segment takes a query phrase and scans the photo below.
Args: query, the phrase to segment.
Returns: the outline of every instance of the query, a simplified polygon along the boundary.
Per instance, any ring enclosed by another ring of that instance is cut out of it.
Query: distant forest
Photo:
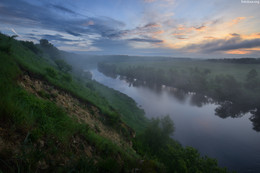
[[[226,58],[224,59],[208,59],[208,61],[215,62],[230,63],[246,64],[260,64],[260,58],[240,58],[236,59],[238,58],[234,58],[230,59]]]

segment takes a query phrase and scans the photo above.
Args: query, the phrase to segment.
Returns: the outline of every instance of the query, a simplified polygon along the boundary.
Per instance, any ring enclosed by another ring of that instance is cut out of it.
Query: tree
[[[40,42],[41,50],[42,48],[44,53],[49,55],[49,57],[53,60],[57,60],[61,58],[60,51],[46,39],[41,39]]]
[[[21,41],[22,44],[36,54],[40,52],[40,50],[35,46],[33,42],[29,41]]]
[[[46,39],[41,39],[40,41],[40,45],[43,47],[51,47],[52,46],[51,43],[48,43],[50,42]]]
[[[151,123],[150,124],[147,128],[143,135],[144,143],[147,146],[149,146],[150,152],[156,152],[161,148],[165,146],[170,138],[170,137],[174,131],[174,124],[170,117],[168,115],[164,117],[160,119],[161,118],[152,119]]]
[[[170,117],[169,116],[168,114],[167,116],[166,116],[161,119],[161,123],[162,133],[166,135],[168,137],[173,134],[175,127],[174,129],[174,124]]]
[[[248,73],[246,77],[246,79],[247,81],[252,80],[256,78],[257,78],[258,74],[256,70],[255,69],[251,69]]]
[[[63,60],[62,59],[59,59],[55,60],[55,62],[57,66],[59,69],[60,70],[67,73],[68,71],[69,73],[72,69],[72,66],[68,64]]]
[[[16,35],[12,35],[11,38],[14,39],[20,36]]]
[[[256,70],[255,69],[251,69],[248,73],[246,77],[246,81],[245,86],[247,89],[254,90],[259,87],[259,80],[257,80],[258,74]]]

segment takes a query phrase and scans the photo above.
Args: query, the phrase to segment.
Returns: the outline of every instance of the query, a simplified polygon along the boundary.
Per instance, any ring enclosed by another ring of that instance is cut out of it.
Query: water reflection
[[[246,105],[233,104],[232,102],[226,101],[225,102],[219,103],[219,105],[215,110],[215,114],[220,117],[223,118],[231,117],[234,118],[239,118],[241,117],[250,111],[250,107],[244,106]]]
[[[253,129],[258,132],[260,132],[260,108],[256,108],[258,109],[251,111],[252,116],[250,118],[251,122],[252,120],[253,125]]]
[[[123,76],[119,76],[114,74],[106,73],[102,73],[105,75],[114,79],[119,78],[117,79],[123,80],[127,82],[129,87],[146,87],[146,88],[151,90],[158,95],[162,94],[163,91],[167,91],[168,94],[174,96],[180,103],[184,103],[185,102],[187,98],[187,94],[191,95],[190,96],[190,105],[199,107],[203,107],[205,105],[210,104],[214,104],[218,105],[216,109],[215,110],[215,115],[219,117],[224,119],[229,117],[234,118],[240,118],[248,113],[251,113],[252,115],[250,119],[253,125],[253,129],[258,132],[260,131],[260,113],[259,109],[253,108],[251,105],[247,104],[243,104],[243,102],[234,103],[227,101],[215,101],[212,99],[204,95],[196,93],[188,93],[182,90],[171,87],[170,87],[163,85],[158,85],[150,83],[145,81],[141,81],[136,79]]]
[[[198,107],[201,107],[207,104],[212,103],[212,99],[208,98],[208,97],[201,94],[193,94],[190,101],[190,104]]]
[[[194,93],[186,93],[183,91],[172,87],[151,85],[145,82],[138,81],[134,79],[128,79],[120,75],[113,79],[105,76],[96,70],[93,70],[93,78],[99,82],[105,85],[115,89],[133,98],[145,111],[147,118],[156,117],[169,114],[175,123],[176,130],[174,134],[173,138],[179,141],[183,146],[191,146],[199,150],[202,155],[207,155],[211,157],[216,158],[221,166],[226,166],[238,172],[248,172],[249,170],[253,173],[257,173],[260,172],[260,168],[258,164],[260,163],[260,148],[259,150],[260,141],[259,114],[259,109],[252,110],[248,106],[241,104],[233,104],[229,102],[215,102],[208,97]],[[251,116],[250,121],[247,119]],[[247,111],[248,113],[244,115]]]
[[[171,95],[175,97],[180,103],[184,103],[187,98],[187,94],[184,92],[180,90],[175,89],[171,89],[169,93]]]

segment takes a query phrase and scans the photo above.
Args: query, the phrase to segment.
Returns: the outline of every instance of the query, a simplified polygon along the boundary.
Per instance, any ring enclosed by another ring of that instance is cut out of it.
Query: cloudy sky
[[[92,54],[116,54],[139,55],[154,55],[196,57],[260,57],[260,5],[258,0],[253,3],[244,3],[240,0],[128,0],[0,0],[0,32],[10,35],[19,35],[18,39],[27,40],[37,42],[42,38],[47,39],[60,49],[72,52],[76,52]]]

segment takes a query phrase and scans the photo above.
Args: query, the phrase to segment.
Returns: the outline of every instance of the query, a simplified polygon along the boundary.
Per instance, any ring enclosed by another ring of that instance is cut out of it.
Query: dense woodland
[[[145,85],[151,87],[155,87],[159,88],[163,85],[170,86],[178,89],[182,92],[194,92],[197,94],[193,98],[202,104],[209,102],[211,97],[214,102],[218,103],[219,107],[215,110],[217,115],[223,118],[230,117],[239,117],[247,112],[251,111],[253,115],[250,119],[253,123],[254,130],[259,131],[260,129],[259,125],[260,95],[260,77],[259,70],[254,62],[260,60],[256,59],[240,59],[236,60],[232,59],[230,60],[213,60],[212,62],[208,60],[200,60],[178,61],[179,60],[164,62],[162,63],[154,62],[148,65],[142,62],[128,63],[99,63],[98,68],[100,71],[112,77],[119,75],[127,78],[127,80],[135,85]],[[220,69],[221,66],[225,66],[228,61],[227,69]],[[201,65],[206,62],[207,67]],[[239,71],[239,68],[243,67],[243,71]],[[249,63],[253,63],[254,65],[250,66]],[[191,63],[195,65],[190,66]]]

